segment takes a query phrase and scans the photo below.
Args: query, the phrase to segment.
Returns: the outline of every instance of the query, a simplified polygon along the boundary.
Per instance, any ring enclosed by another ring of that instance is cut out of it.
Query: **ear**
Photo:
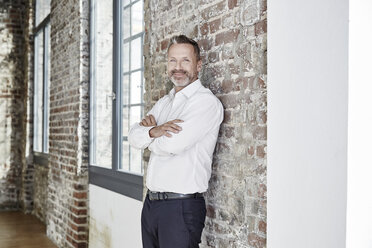
[[[202,68],[202,60],[200,59],[197,63],[197,72],[200,72]]]

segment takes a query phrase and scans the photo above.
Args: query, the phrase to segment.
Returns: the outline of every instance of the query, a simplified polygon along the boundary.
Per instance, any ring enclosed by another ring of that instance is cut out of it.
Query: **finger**
[[[148,126],[148,123],[145,117],[142,121],[142,123],[144,126]]]
[[[167,125],[179,131],[183,130],[181,129],[183,128],[176,124],[169,124]]]
[[[151,124],[151,120],[149,116],[145,116],[145,118],[144,118],[148,124]]]
[[[163,127],[163,131],[174,132],[172,133],[177,133],[180,131],[175,128],[169,125],[167,125]]]
[[[156,121],[153,115],[149,115],[150,121],[152,125],[156,126]]]
[[[164,135],[167,137],[171,137],[173,136],[169,133],[167,132],[166,131]]]
[[[180,123],[185,121],[179,119],[175,119],[175,120],[170,121],[167,123]]]

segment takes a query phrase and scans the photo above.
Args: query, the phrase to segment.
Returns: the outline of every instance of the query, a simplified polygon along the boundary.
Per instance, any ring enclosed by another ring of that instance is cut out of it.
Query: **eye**
[[[191,61],[187,58],[185,58],[184,60],[185,62],[189,62]]]
[[[170,59],[169,62],[176,62],[176,60],[174,59]]]

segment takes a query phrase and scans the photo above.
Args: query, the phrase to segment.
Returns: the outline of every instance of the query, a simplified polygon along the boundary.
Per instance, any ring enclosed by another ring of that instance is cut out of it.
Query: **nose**
[[[175,68],[177,70],[183,69],[182,68],[182,66],[181,61],[177,61]]]

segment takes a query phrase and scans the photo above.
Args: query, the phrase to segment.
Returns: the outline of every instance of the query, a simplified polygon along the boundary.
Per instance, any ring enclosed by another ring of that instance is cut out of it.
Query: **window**
[[[34,40],[34,107],[33,111],[34,125],[33,151],[37,153],[48,153],[48,129],[49,123],[48,121],[49,117],[48,113],[49,99],[50,69],[50,27],[49,23],[50,1],[44,0],[45,1],[36,0],[36,6],[35,25]]]
[[[136,122],[140,121],[143,115],[143,106],[144,83],[143,50],[142,52],[144,30],[143,23],[143,0],[116,0],[103,2],[96,0],[91,0],[91,35],[90,104],[90,183],[94,184],[137,199],[142,200],[142,178],[143,170],[142,151],[131,148],[128,142],[128,132],[131,125]]]
[[[122,68],[123,75],[122,80],[122,97],[123,101],[122,121],[123,125],[122,156],[121,170],[142,174],[143,170],[142,154],[141,150],[130,148],[128,141],[128,132],[131,125],[140,120],[143,115],[143,84],[144,80],[143,69],[143,54],[142,50],[143,38],[143,4],[142,0],[129,2],[130,1],[124,1],[125,5],[123,9],[123,25],[122,38],[121,38],[123,46],[122,55],[123,55]]]

